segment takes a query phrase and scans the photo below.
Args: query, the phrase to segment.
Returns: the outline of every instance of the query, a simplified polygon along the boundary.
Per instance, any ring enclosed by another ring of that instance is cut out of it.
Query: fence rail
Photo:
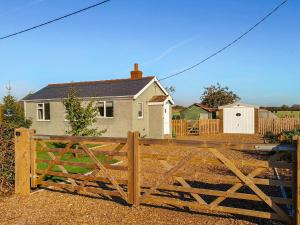
[[[199,135],[204,134],[215,134],[221,132],[221,126],[220,121],[222,120],[216,119],[203,119],[199,120],[172,120],[173,134],[179,136]],[[267,132],[271,132],[276,135],[284,131],[289,131],[295,129],[300,129],[300,118],[294,118],[259,118],[258,129],[258,133],[262,135],[266,134]]]
[[[171,205],[193,209],[208,210],[212,213],[222,212],[283,221],[290,224],[294,221],[299,225],[300,191],[300,153],[300,138],[298,138],[298,149],[296,152],[294,145],[290,151],[278,148],[269,152],[255,149],[253,144],[232,143],[235,150],[244,151],[259,151],[261,157],[264,153],[265,158],[243,159],[244,160],[234,159],[222,152],[229,143],[211,143],[200,141],[145,139],[139,137],[139,132],[129,132],[127,139],[109,138],[95,138],[56,136],[38,136],[26,129],[16,129],[16,193],[26,195],[30,194],[30,188],[42,187],[54,188],[82,193],[93,193],[108,197],[112,196],[120,198],[132,205],[148,204]],[[278,168],[284,176],[284,180],[276,179],[269,171]],[[287,196],[275,194],[283,187],[291,193]],[[115,156],[122,157],[121,164],[111,164],[110,162]],[[67,171],[73,168],[89,169],[89,173]],[[77,153],[84,157],[83,161],[73,160]],[[238,192],[241,188],[251,190],[247,192]],[[180,148],[175,155],[175,147]],[[247,204],[238,204],[243,201],[247,201]],[[220,184],[224,185],[222,189],[218,188]],[[157,151],[161,144],[162,150]],[[95,146],[89,143],[101,144]],[[254,206],[257,202],[262,205]],[[210,169],[215,165],[217,169]],[[56,182],[50,179],[59,179]],[[292,206],[295,210],[289,210]],[[219,173],[220,167],[223,172]],[[222,151],[217,149],[222,147]]]

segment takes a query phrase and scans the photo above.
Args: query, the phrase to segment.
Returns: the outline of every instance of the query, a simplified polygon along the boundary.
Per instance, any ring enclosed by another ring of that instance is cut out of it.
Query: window
[[[143,118],[143,103],[138,103],[138,118],[141,119]]]
[[[40,121],[50,121],[50,103],[38,103],[37,106],[37,120]]]
[[[105,105],[104,107],[105,103],[106,102],[98,102],[97,105],[98,110],[99,114],[100,117],[104,117],[105,115],[105,110],[104,109]]]
[[[111,101],[107,102],[106,103],[106,117],[113,117],[113,102]]]
[[[99,117],[110,118],[112,118],[114,115],[113,105],[113,101],[102,101],[97,103],[98,113],[99,111]]]

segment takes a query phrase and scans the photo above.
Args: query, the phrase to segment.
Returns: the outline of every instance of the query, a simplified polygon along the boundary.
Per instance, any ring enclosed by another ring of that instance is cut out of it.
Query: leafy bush
[[[281,133],[281,135],[285,141],[289,143],[293,142],[293,137],[296,136],[300,136],[300,129],[296,129],[289,131],[285,131]]]
[[[273,132],[269,131],[265,133],[264,138],[264,139],[266,143],[275,143],[279,142],[278,137],[278,135],[275,135]]]
[[[3,97],[3,102],[2,113],[3,123],[9,124],[9,126],[13,126],[14,128],[25,127],[23,128],[28,128],[30,127],[32,123],[31,119],[26,119],[25,116],[23,107],[20,104],[15,97],[9,94]]]
[[[85,107],[83,103],[82,105],[82,100],[78,97],[76,89],[73,87],[69,89],[67,98],[62,100],[66,110],[66,118],[69,124],[70,128],[66,133],[75,136],[100,136],[107,131],[105,130],[99,130],[91,127],[97,122],[98,111],[98,107],[94,106],[94,101],[89,101]]]
[[[173,129],[172,134],[172,138],[176,138],[176,133]]]
[[[15,170],[14,143],[14,131],[13,127],[10,126],[4,123],[0,125],[0,194],[7,193],[12,191],[14,187]]]

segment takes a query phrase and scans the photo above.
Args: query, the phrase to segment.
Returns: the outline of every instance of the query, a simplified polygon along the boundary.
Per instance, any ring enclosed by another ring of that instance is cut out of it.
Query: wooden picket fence
[[[295,117],[293,118],[273,118],[275,119],[267,118],[260,118],[259,121],[259,134],[263,135],[267,133],[267,132],[271,132],[274,134],[278,134],[284,131],[289,131],[295,129],[300,129],[300,118]]]
[[[290,224],[294,222],[300,225],[300,138],[298,138],[298,152],[294,147],[272,150],[258,150],[253,144],[222,143],[168,139],[144,139],[140,137],[138,132],[129,132],[127,138],[82,137],[37,135],[26,129],[17,129],[15,142],[16,164],[16,178],[15,189],[16,193],[24,195],[30,194],[31,188],[45,187],[49,189],[53,188],[87,194],[91,193],[106,197],[112,200],[117,197],[132,205],[139,206],[140,204],[169,205],[207,211],[214,213],[223,213],[236,214],[268,219],[280,220]],[[218,148],[229,148],[241,151],[259,151],[258,154],[264,154],[268,159],[242,160],[232,159],[222,153]],[[65,160],[65,154],[76,154],[89,158],[83,162]],[[275,178],[269,171],[273,169],[287,172],[283,180]],[[67,166],[89,169],[89,173],[70,173]],[[273,194],[283,189],[289,190],[292,195],[280,196]],[[209,168],[215,165],[218,169],[206,171],[201,175],[201,171],[196,170],[204,167]],[[155,161],[157,168],[147,167],[147,161]],[[109,162],[117,156],[121,163],[115,164]],[[48,159],[36,157],[41,153],[48,154]],[[180,148],[181,154],[174,154],[174,147]],[[48,143],[59,143],[55,148],[50,148]],[[107,156],[103,161],[99,159],[98,155]],[[164,150],[161,152],[156,151],[159,146]],[[90,144],[99,144],[91,148]],[[154,170],[160,167],[164,168],[158,171]],[[251,205],[260,202],[259,206]],[[217,186],[223,184],[223,189]],[[54,177],[58,181],[51,181]],[[41,168],[41,164],[47,165]],[[108,146],[112,147],[108,151]]]
[[[191,135],[212,134],[221,133],[220,119],[202,119],[200,120],[173,120],[172,122],[173,134],[176,136],[187,136]],[[264,135],[268,132],[271,132],[276,135],[284,131],[289,131],[295,129],[300,129],[300,118],[294,117],[296,118],[259,118],[258,128],[258,132],[260,135]]]
[[[173,132],[176,136],[201,135],[199,134],[212,134],[219,133],[220,131],[220,120],[218,119],[203,119],[199,120],[172,120],[172,124]]]

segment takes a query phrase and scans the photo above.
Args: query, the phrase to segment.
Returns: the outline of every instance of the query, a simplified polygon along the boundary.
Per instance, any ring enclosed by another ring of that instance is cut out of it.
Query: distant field
[[[279,117],[300,117],[300,111],[277,111],[276,115]]]

